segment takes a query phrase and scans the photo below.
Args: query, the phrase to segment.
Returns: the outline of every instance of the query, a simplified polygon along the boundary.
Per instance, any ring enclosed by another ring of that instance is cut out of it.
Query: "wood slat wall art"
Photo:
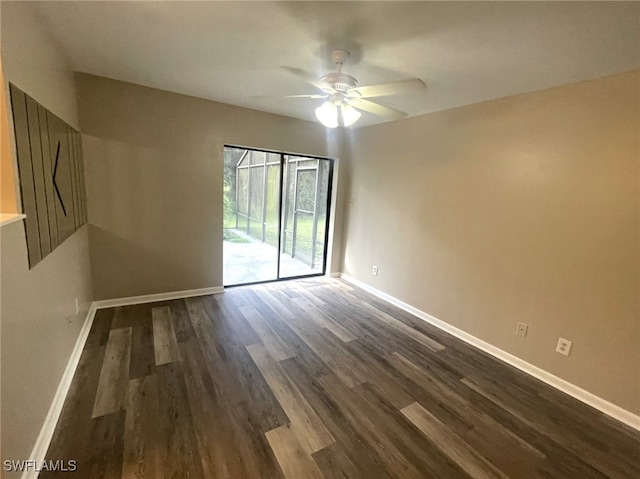
[[[23,212],[26,216],[25,225],[29,262],[31,269],[87,222],[86,203],[86,192],[81,138],[80,133],[41,105],[14,85],[10,84],[11,103],[13,115],[21,198]]]

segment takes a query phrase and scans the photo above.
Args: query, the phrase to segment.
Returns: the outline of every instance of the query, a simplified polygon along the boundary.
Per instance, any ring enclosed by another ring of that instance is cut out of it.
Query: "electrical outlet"
[[[349,200],[349,206],[353,207],[355,202],[355,200],[352,196]]]
[[[517,324],[516,335],[523,337],[526,337],[528,330],[528,325],[524,323],[520,323],[520,322]]]
[[[78,298],[75,298],[74,302],[75,308],[75,312],[76,316],[78,314],[80,309],[79,304]]]
[[[570,353],[572,342],[568,340],[563,338],[559,338],[558,343],[555,351],[566,356],[568,356]]]
[[[378,267],[374,265],[372,269],[372,274],[377,276],[378,274]]]

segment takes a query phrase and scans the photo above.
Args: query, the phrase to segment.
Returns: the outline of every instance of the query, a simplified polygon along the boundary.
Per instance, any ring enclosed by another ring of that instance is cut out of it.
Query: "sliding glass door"
[[[323,272],[326,240],[327,213],[330,167],[329,160],[292,156],[285,156],[284,195],[282,220],[281,255],[280,277],[287,277],[298,276],[304,271]]]
[[[229,286],[324,274],[326,263],[326,251],[333,162],[329,159],[292,155],[229,146],[225,147],[224,166],[224,285]]]

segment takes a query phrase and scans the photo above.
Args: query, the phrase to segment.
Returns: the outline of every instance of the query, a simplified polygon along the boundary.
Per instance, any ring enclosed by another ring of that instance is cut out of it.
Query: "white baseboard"
[[[44,461],[67,395],[78,365],[96,313],[96,307],[92,303],[85,318],[84,323],[81,329],[62,377],[46,417],[31,453],[30,457],[37,465],[41,465]],[[21,477],[23,479],[37,479],[39,472],[32,470],[26,470]]]
[[[332,272],[331,274],[330,272],[330,277],[333,278],[340,278],[342,275],[342,273],[338,272]]]
[[[635,429],[640,430],[640,416],[634,414],[569,382],[523,360],[492,345],[404,302],[348,275],[342,273],[341,278],[350,283],[404,310],[446,332],[544,382]]]
[[[90,331],[97,309],[177,299],[223,293],[225,287],[213,287],[199,289],[112,299],[92,302],[64,372],[49,410],[29,458],[39,465],[43,463],[60,416],[69,389],[79,363],[82,352]],[[38,471],[30,470],[22,474],[21,479],[37,479]]]
[[[154,302],[178,299],[192,297],[223,293],[225,288],[221,286],[219,287],[213,287],[162,293],[128,297],[96,301],[92,304],[98,309]]]

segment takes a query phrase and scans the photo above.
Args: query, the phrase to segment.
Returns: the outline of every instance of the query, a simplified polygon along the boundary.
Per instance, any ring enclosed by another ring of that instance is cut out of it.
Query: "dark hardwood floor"
[[[620,423],[390,305],[342,281],[321,279],[294,281],[230,289],[219,295],[98,310],[46,459],[77,461],[77,472],[41,473],[39,477],[126,478],[286,478],[294,479],[365,478],[507,478],[636,479],[640,477],[640,433]]]

